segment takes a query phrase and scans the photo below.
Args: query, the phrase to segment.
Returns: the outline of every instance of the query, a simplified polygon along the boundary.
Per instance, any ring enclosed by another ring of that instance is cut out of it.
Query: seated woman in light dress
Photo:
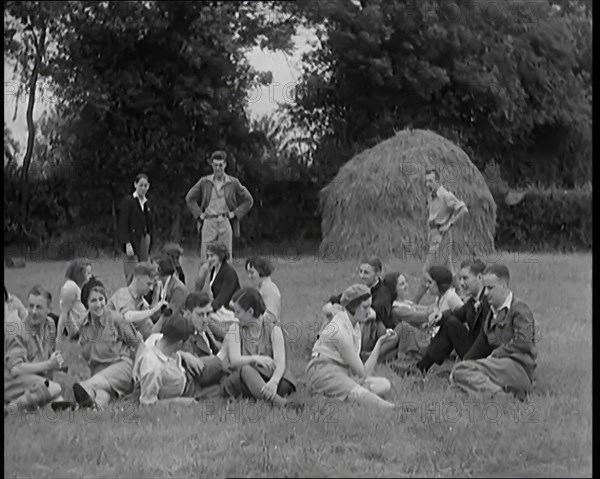
[[[247,259],[245,266],[246,272],[254,287],[258,289],[265,303],[267,318],[275,323],[280,323],[281,307],[281,295],[278,287],[271,279],[271,275],[273,271],[273,267],[270,262],[262,258]]]
[[[391,383],[387,378],[373,377],[372,373],[379,357],[382,345],[395,338],[395,333],[389,329],[378,339],[368,359],[364,364],[360,357],[361,345],[361,323],[368,319],[371,308],[371,291],[366,285],[355,284],[345,290],[340,300],[340,304],[343,310],[338,311],[330,322],[321,333],[313,348],[311,358],[306,368],[306,377],[309,393],[315,395],[320,394],[337,399],[354,401],[363,404],[369,404],[386,409],[393,408],[394,404],[382,398],[391,390]]]

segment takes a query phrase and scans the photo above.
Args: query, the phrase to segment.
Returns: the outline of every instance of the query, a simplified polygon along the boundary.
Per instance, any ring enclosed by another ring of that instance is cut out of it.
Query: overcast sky
[[[258,47],[249,52],[248,58],[253,67],[260,71],[271,71],[273,75],[273,81],[271,85],[252,89],[248,94],[248,111],[252,117],[257,117],[275,110],[278,102],[290,101],[293,87],[299,78],[301,71],[301,64],[300,60],[302,53],[310,49],[309,41],[315,37],[308,31],[302,29],[294,39],[297,47],[292,56],[279,52],[261,51]],[[4,68],[4,120],[13,133],[14,137],[24,146],[26,145],[27,131],[25,114],[27,105],[27,95],[21,95],[18,106],[16,119],[13,121],[18,85],[17,80],[12,80],[12,69],[5,59]],[[53,99],[45,88],[41,86],[34,109],[34,119],[38,119],[42,113],[52,105]]]

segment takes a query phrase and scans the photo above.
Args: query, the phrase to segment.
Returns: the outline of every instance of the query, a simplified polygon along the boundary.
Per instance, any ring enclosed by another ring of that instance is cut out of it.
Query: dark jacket
[[[442,318],[439,325],[443,325],[449,318],[453,317],[467,326],[471,337],[474,341],[478,337],[482,327],[484,319],[486,318],[490,310],[490,306],[486,298],[484,298],[483,289],[479,297],[480,305],[476,313],[475,308],[475,298],[470,298],[459,308],[453,311],[447,311],[442,314]]]
[[[229,309],[229,304],[233,295],[240,287],[239,279],[236,271],[228,262],[223,262],[212,284],[211,289],[213,296],[212,306],[214,311],[217,311],[222,305]],[[211,282],[212,280],[213,271],[211,271]]]
[[[538,337],[536,333],[536,327],[532,311],[525,302],[513,296],[510,308],[499,311],[497,316],[494,320],[491,308],[484,320],[478,338],[463,359],[478,359],[490,356],[498,358],[509,358],[520,364],[532,380],[536,366]]]
[[[131,195],[126,195],[123,199],[120,205],[120,209],[118,229],[118,233],[119,241],[124,245],[130,242],[137,256],[137,250],[144,234],[147,233],[152,237],[153,225],[152,216],[150,210],[150,201],[148,200],[144,205],[144,211],[140,206],[139,200]]]

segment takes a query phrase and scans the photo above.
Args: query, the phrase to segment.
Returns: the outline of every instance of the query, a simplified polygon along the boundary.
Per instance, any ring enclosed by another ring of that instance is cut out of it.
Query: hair
[[[174,314],[174,315],[166,317],[162,326],[161,332],[168,343],[173,344],[179,341],[186,341],[192,333],[193,331],[191,323],[186,318],[179,314]]]
[[[186,297],[185,304],[184,308],[189,311],[191,311],[197,307],[204,307],[210,304],[211,300],[209,294],[204,291],[199,292],[192,292]]]
[[[498,278],[505,281],[508,285],[510,280],[510,276],[509,269],[505,265],[499,264],[493,264],[486,267],[483,273],[485,275],[489,274],[494,275]]]
[[[87,267],[91,265],[91,262],[86,259],[82,258],[77,258],[70,262],[65,273],[65,277],[75,282],[79,287],[83,286],[85,278],[85,274]]]
[[[180,257],[183,253],[183,249],[178,243],[174,242],[169,242],[162,246],[161,253],[166,254],[173,258],[179,259]]]
[[[379,257],[375,255],[370,255],[366,256],[361,259],[360,264],[368,264],[374,268],[376,273],[380,273],[382,270],[382,263]]]
[[[471,273],[476,276],[484,273],[486,268],[486,264],[482,260],[478,259],[469,260],[464,261],[460,264],[461,269],[468,268]]]
[[[210,159],[210,163],[214,160],[221,160],[226,162],[227,160],[227,153],[223,150],[216,150],[211,154]]]
[[[254,317],[259,317],[267,310],[261,294],[254,288],[250,287],[246,287],[239,290],[232,296],[231,303],[237,303],[245,312],[252,308],[253,310]]]
[[[31,288],[31,289],[28,294],[28,296],[41,296],[45,297],[49,306],[51,306],[50,305],[52,301],[52,296],[50,292],[41,286],[40,285],[36,285]]]
[[[452,283],[453,279],[452,273],[449,269],[444,266],[439,265],[435,265],[430,267],[427,271],[428,273],[436,284],[440,295],[445,293],[450,287]]]
[[[401,273],[397,272],[393,272],[386,274],[383,278],[382,282],[384,286],[390,293],[393,301],[397,296],[396,287],[397,281]]]
[[[248,259],[245,264],[245,269],[248,269],[249,266],[255,269],[260,277],[267,277],[271,275],[273,271],[273,267],[271,263],[267,260],[259,257],[260,258]]]
[[[426,169],[425,173],[426,175],[430,174],[434,174],[434,177],[436,181],[439,181],[439,172],[434,168],[428,168],[430,169]]]
[[[222,243],[212,243],[207,246],[206,251],[214,254],[218,257],[221,262],[226,262],[229,256],[229,252],[226,245]]]
[[[81,301],[86,308],[88,307],[89,297],[93,289],[98,287],[105,291],[103,283],[94,277],[93,277],[84,286],[81,291]]]
[[[149,179],[147,175],[143,173],[140,173],[135,177],[134,182],[136,185],[141,179],[145,179],[149,184]]]
[[[147,261],[139,263],[135,266],[134,273],[134,277],[147,276],[154,277],[157,271],[156,266]]]
[[[4,286],[4,300],[6,304],[9,300],[9,296],[6,286]]]
[[[165,253],[159,257],[157,261],[158,269],[158,274],[161,276],[169,276],[174,274],[176,269],[173,261],[172,257]]]
[[[371,294],[370,293],[366,293],[356,298],[355,298],[346,305],[345,308],[347,310],[353,315],[357,312],[356,311],[361,304],[370,298],[371,298]]]
[[[103,285],[100,283],[101,284],[96,284],[90,288],[89,294],[88,295],[86,299],[86,303],[85,305],[87,308],[89,301],[90,296],[91,298],[92,293],[98,293],[102,295],[105,299],[106,300],[108,300],[107,294]]]

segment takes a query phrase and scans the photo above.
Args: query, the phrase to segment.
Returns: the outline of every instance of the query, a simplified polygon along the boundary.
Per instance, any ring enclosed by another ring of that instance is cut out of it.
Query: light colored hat
[[[369,288],[363,284],[354,284],[346,289],[343,293],[340,300],[340,304],[344,307],[348,306],[348,304],[361,298],[362,300],[361,302],[367,299],[371,296],[371,292]]]

